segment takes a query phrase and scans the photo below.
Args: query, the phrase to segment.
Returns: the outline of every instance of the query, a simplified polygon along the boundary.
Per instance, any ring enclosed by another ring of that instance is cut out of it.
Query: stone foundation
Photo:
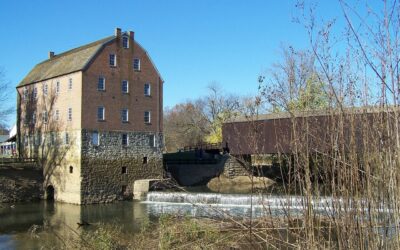
[[[226,177],[231,179],[238,176],[247,176],[250,174],[249,173],[245,164],[239,160],[232,156],[230,156],[225,163],[224,168],[223,175]]]
[[[150,138],[155,133],[145,132],[135,132],[113,131],[99,132],[100,136],[100,142],[98,146],[92,144],[92,131],[83,130],[82,133],[82,156],[81,179],[81,196],[82,204],[100,203],[132,198],[132,187],[135,180],[144,179],[163,178],[162,155],[162,146],[163,138],[161,133],[155,134],[156,138],[155,148],[150,145]],[[130,141],[126,146],[122,146],[122,134],[127,133]]]

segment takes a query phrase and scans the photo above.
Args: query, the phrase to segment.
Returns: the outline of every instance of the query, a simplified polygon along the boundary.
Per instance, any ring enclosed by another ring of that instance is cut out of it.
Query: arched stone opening
[[[46,200],[51,201],[55,200],[54,199],[54,187],[52,185],[48,185],[50,186],[47,186],[46,191]]]

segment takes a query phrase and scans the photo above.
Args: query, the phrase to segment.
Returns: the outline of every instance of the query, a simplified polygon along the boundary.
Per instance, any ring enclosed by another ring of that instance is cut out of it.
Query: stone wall
[[[38,200],[43,197],[43,187],[42,189],[43,181],[42,171],[41,169],[18,167],[20,168],[15,168],[10,166],[6,167],[2,166],[0,169],[0,203],[15,202],[23,202],[27,201]]]
[[[239,160],[232,156],[230,156],[225,163],[223,175],[228,178],[233,178],[239,176],[247,176],[249,175],[249,171],[248,171],[246,166],[245,163]]]
[[[127,198],[131,198],[133,192],[132,187],[135,180],[142,179],[162,178],[163,174],[162,159],[163,137],[162,133],[140,132],[110,131],[99,131],[100,142],[97,146],[92,144],[92,131],[82,130],[82,156],[81,179],[81,190],[82,204],[110,202]],[[122,134],[128,134],[129,142],[127,146],[122,145]],[[155,135],[156,139],[156,144],[154,148],[150,146],[150,135]],[[143,159],[147,157],[147,162]],[[124,172],[123,168],[127,169]]]

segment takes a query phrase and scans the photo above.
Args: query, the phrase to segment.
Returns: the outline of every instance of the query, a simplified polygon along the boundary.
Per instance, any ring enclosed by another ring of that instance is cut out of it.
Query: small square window
[[[151,88],[150,83],[146,83],[144,86],[144,95],[146,96],[150,96],[151,94]]]
[[[55,135],[52,131],[50,134],[50,145],[55,145],[56,140]]]
[[[140,71],[141,67],[141,63],[139,58],[134,58],[133,63],[133,67],[135,71]]]
[[[122,145],[124,146],[128,146],[129,142],[129,138],[128,134],[124,133],[123,135],[122,133]]]
[[[117,64],[116,59],[116,55],[114,54],[110,54],[109,58],[109,62],[110,66],[115,67]]]
[[[123,174],[126,174],[127,172],[127,167],[125,166],[123,166],[121,170],[122,175]]]
[[[99,145],[99,133],[97,131],[93,131],[95,132],[92,132],[92,145],[97,146]]]
[[[105,89],[105,78],[103,77],[99,77],[98,82],[97,89],[100,91],[104,91]]]
[[[56,83],[56,94],[59,94],[60,90],[60,83],[58,80]]]
[[[144,114],[144,121],[146,124],[150,124],[151,122],[151,115],[150,111],[145,111]]]
[[[36,86],[33,90],[33,98],[36,99],[37,99],[38,95],[37,94],[37,90]]]
[[[48,92],[48,86],[49,85],[45,84],[43,86],[43,95],[46,96],[47,96]]]
[[[47,111],[43,111],[42,116],[43,122],[46,123],[48,122],[48,115]]]
[[[69,78],[68,87],[69,90],[72,90],[72,85],[73,83],[72,78]]]
[[[127,80],[123,80],[122,83],[122,93],[129,93],[129,82]]]
[[[33,112],[32,117],[32,124],[36,124],[36,112]]]
[[[121,116],[122,122],[128,122],[129,120],[129,116],[128,118],[129,113],[128,109],[122,109],[121,112]]]
[[[54,113],[55,117],[55,120],[58,121],[59,119],[59,110],[55,110],[55,115]]]
[[[147,164],[148,162],[148,158],[149,157],[145,156],[143,158],[143,164]]]
[[[123,48],[129,48],[129,37],[127,36],[123,36],[122,38],[122,42]]]
[[[64,139],[64,144],[69,144],[69,136],[68,132],[65,132]]]
[[[105,119],[105,108],[101,106],[99,108],[98,106],[97,113],[97,119],[100,121],[104,121]]]
[[[156,147],[156,138],[154,134],[153,135],[149,135],[149,146],[152,147]]]
[[[36,134],[35,139],[35,145],[40,145],[41,141],[41,136],[38,132],[38,134]]]
[[[28,91],[28,90],[26,86],[25,86],[23,91],[23,95],[21,96],[23,96],[23,100],[25,100],[25,102],[28,98],[28,94],[29,96]]]
[[[68,108],[68,115],[67,118],[68,116],[68,121],[72,121],[72,108]]]

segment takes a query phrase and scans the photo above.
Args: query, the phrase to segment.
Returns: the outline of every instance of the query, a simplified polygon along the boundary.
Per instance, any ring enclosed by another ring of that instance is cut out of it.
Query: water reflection
[[[79,242],[83,232],[94,229],[96,225],[103,224],[119,225],[124,232],[137,232],[141,227],[142,221],[150,219],[146,205],[139,202],[121,202],[110,204],[106,204],[82,206],[60,203],[38,202],[39,203],[15,204],[2,204],[0,207],[0,249],[39,249],[45,244],[51,247],[62,248],[65,242]],[[88,222],[90,226],[81,226],[77,223]]]

